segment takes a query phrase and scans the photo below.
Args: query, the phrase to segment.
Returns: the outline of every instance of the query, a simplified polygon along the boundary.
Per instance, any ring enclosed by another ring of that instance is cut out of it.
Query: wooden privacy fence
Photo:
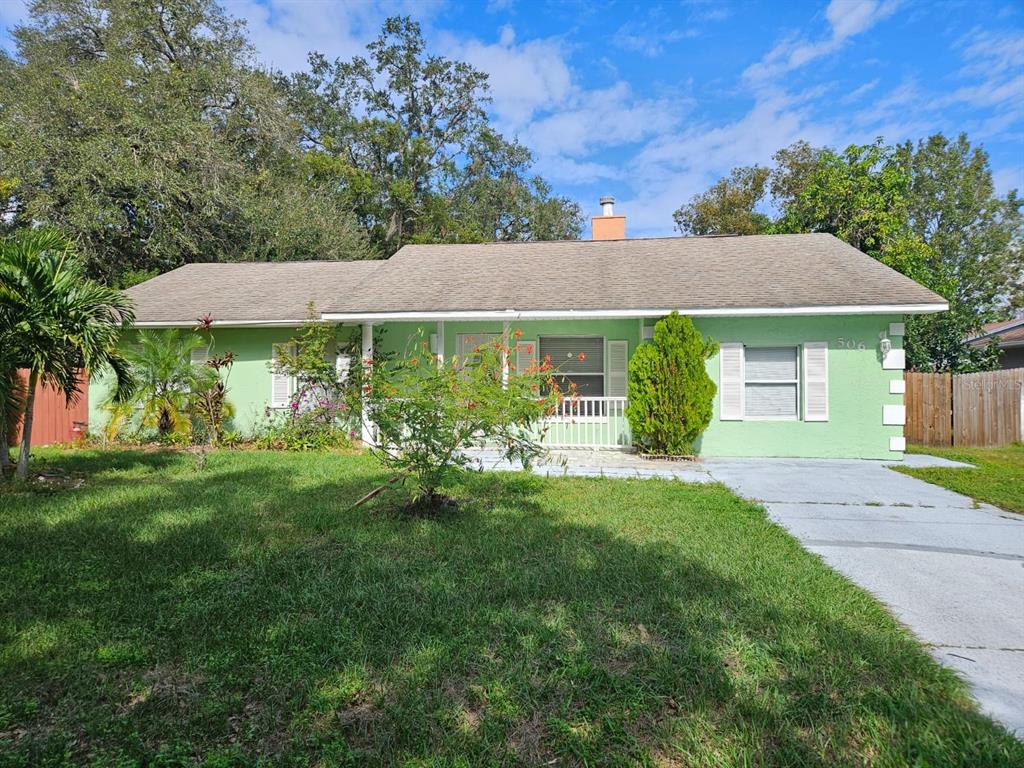
[[[37,385],[33,414],[32,445],[37,446],[61,443],[73,443],[84,438],[88,423],[88,405],[87,384],[83,382],[82,391],[76,403],[68,405],[63,394],[50,387]],[[20,424],[9,437],[10,444],[16,444],[20,436]],[[27,381],[27,372],[21,371],[23,381]]]
[[[906,412],[905,436],[909,442],[937,446],[998,446],[1024,440],[1024,369],[1009,369],[981,373],[963,374],[909,372],[905,374],[906,388],[905,396]]]

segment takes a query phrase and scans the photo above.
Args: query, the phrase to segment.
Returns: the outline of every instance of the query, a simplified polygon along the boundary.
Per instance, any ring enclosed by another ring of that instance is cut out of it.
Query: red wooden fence
[[[82,391],[76,403],[67,405],[64,395],[49,387],[37,386],[34,408],[32,435],[32,446],[38,446],[59,443],[72,443],[84,438],[88,422],[88,400],[87,383],[82,385]],[[10,442],[14,445],[20,438],[20,426],[11,437]],[[23,380],[27,380],[27,375],[22,371]]]

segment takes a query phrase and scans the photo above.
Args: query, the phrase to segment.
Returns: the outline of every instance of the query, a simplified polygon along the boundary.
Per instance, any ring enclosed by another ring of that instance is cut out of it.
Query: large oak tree
[[[299,144],[299,131],[271,77],[254,66],[252,52],[241,23],[230,18],[211,0],[34,0],[27,23],[14,29],[16,57],[0,56],[0,180],[8,210],[6,220],[15,227],[41,222],[59,227],[77,240],[91,276],[113,283],[130,281],[133,273],[166,270],[191,261],[310,258],[360,258],[371,254],[365,237],[334,191],[316,185]]]

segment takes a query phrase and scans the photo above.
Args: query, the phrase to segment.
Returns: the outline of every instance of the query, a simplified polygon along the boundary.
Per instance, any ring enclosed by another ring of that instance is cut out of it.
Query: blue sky
[[[284,0],[228,0],[222,5],[246,22],[262,62],[288,71],[303,68],[308,49],[346,58],[362,50],[388,14],[409,13],[422,23],[433,52],[469,61],[491,75],[493,119],[507,136],[516,136],[536,153],[537,169],[558,191],[579,201],[587,214],[597,213],[599,196],[613,194],[633,236],[672,234],[671,211],[739,164],[768,163],[774,151],[798,139],[837,147],[881,137],[894,142],[942,131],[952,135],[963,130],[989,150],[998,189],[1024,188],[1024,1],[916,2],[912,0],[839,0],[811,2],[704,2],[644,3],[603,0],[546,3],[539,0],[299,2]],[[0,0],[0,26],[5,28],[25,15],[20,1]]]

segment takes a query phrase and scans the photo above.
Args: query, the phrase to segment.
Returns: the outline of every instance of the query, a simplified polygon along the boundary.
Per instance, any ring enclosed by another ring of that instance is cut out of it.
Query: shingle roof
[[[900,306],[945,305],[945,299],[829,234],[789,235],[651,238],[608,241],[573,241],[439,245],[406,245],[352,292],[336,294],[322,310],[339,315],[380,312],[555,311],[658,309],[705,310],[855,306]]]
[[[1000,346],[1006,347],[1024,345],[1024,318],[1018,318],[1013,320],[986,324],[982,327],[982,332],[971,338],[970,343],[977,346],[983,346],[988,344],[990,338],[998,337]]]
[[[377,261],[333,262],[329,261],[248,263],[203,263],[189,264],[128,289],[127,293],[134,302],[137,323],[191,325],[208,312],[217,323],[300,323],[307,318],[307,306],[312,300],[318,312],[352,290],[355,285],[369,276],[383,264]]]
[[[221,324],[290,324],[304,321],[310,300],[319,312],[348,317],[375,313],[572,312],[591,311],[621,312],[781,310],[804,308],[857,307],[944,308],[943,298],[829,234],[652,238],[609,241],[573,241],[405,246],[388,261],[342,262],[212,263],[187,265],[129,289],[139,324],[190,325],[207,312]]]

